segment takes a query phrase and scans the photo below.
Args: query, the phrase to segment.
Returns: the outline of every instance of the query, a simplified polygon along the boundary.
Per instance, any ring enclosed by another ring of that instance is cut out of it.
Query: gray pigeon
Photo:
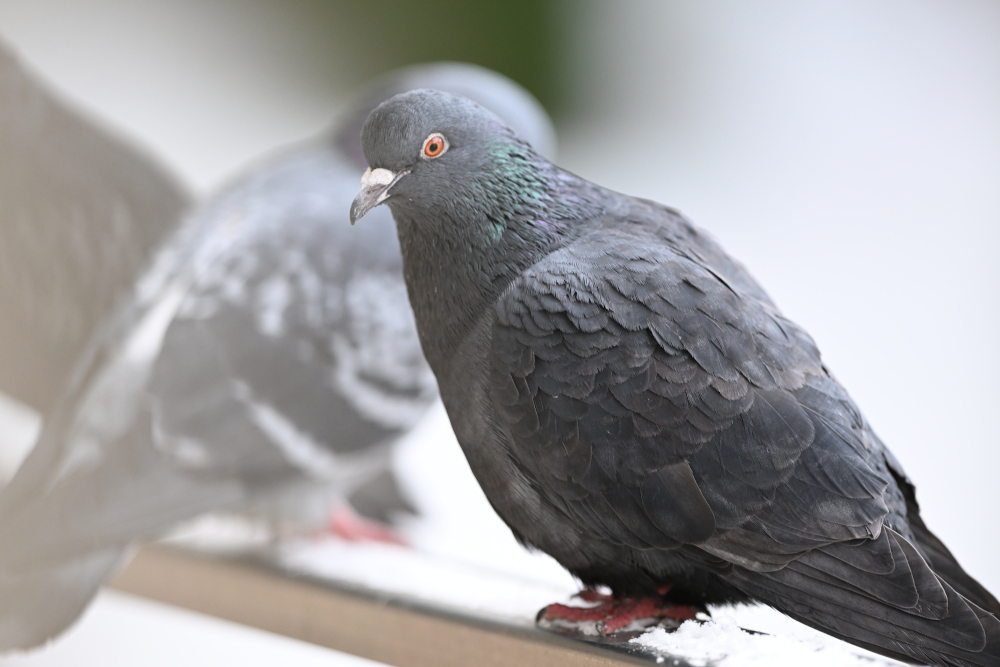
[[[602,614],[605,633],[645,618],[692,618],[704,604],[761,601],[819,630],[894,658],[943,666],[1000,665],[1000,603],[961,568],[921,519],[912,482],[823,363],[811,337],[785,317],[741,265],[673,209],[598,187],[550,163],[496,116],[467,100],[434,90],[404,93],[377,107],[364,126],[362,143],[369,166],[351,210],[352,221],[386,201],[396,221],[407,284],[422,346],[469,464],[493,506],[523,544],[549,553],[588,587],[609,586],[612,597],[588,589],[582,597],[600,604],[588,609],[550,605],[539,616],[546,623]]]
[[[175,180],[148,158],[57,100],[0,42],[0,390],[43,413],[51,406],[96,327],[127,294],[154,252],[180,221],[189,199]]]
[[[547,152],[553,146],[552,124],[529,93],[497,73],[468,65],[442,64],[405,69],[375,84],[346,114],[334,133],[271,158],[196,211],[169,240],[134,289],[132,298],[98,329],[55,408],[46,413],[38,443],[0,498],[0,650],[30,647],[56,635],[77,617],[100,587],[122,563],[134,540],[159,535],[177,522],[217,508],[247,512],[279,526],[309,527],[329,521],[331,509],[346,500],[369,518],[385,520],[410,508],[391,474],[391,446],[437,398],[436,383],[421,353],[401,271],[402,265],[393,222],[388,212],[360,235],[352,232],[346,216],[364,162],[359,143],[361,126],[371,109],[395,93],[429,85],[452,89],[489,103]]]

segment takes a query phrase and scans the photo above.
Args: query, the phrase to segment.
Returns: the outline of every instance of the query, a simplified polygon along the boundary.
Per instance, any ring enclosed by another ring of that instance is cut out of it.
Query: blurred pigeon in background
[[[435,381],[421,353],[407,297],[395,226],[387,210],[362,231],[349,228],[347,212],[365,164],[359,141],[361,125],[374,105],[401,91],[431,86],[467,95],[491,107],[546,153],[553,151],[553,129],[543,109],[525,90],[498,74],[470,65],[442,64],[407,68],[378,81],[344,114],[335,132],[272,157],[197,210],[163,247],[126,302],[97,331],[55,406],[45,414],[39,441],[0,498],[0,649],[29,648],[59,633],[78,616],[102,584],[120,567],[133,540],[161,534],[175,523],[213,509],[239,510],[291,531],[328,524],[332,510],[350,504],[366,517],[384,521],[410,508],[391,473],[392,443],[416,422],[437,397]],[[352,518],[346,530],[374,525]]]
[[[923,522],[912,483],[826,366],[809,334],[785,318],[751,276],[708,237],[672,209],[607,190],[554,166],[488,110],[447,93],[425,90],[402,94],[377,107],[364,126],[362,144],[370,166],[351,210],[352,222],[386,201],[397,222],[407,281],[420,338],[460,444],[489,501],[523,544],[547,552],[590,588],[580,594],[592,607],[548,606],[538,616],[547,626],[590,624],[589,631],[607,633],[693,618],[707,604],[761,601],[814,628],[893,658],[924,664],[991,667],[1000,664],[1000,602],[968,574]]]
[[[33,79],[16,58],[0,42],[0,390],[41,412],[50,408],[98,324],[122,300],[129,296],[135,281],[168,234],[178,226],[189,199],[180,186],[146,156],[67,107]]]

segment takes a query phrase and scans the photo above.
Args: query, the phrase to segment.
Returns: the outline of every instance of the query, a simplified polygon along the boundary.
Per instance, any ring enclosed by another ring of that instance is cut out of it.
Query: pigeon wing
[[[608,542],[641,550],[668,550],[701,559],[709,554],[733,565],[726,576],[743,591],[823,630],[911,659],[923,660],[925,647],[946,655],[993,657],[997,622],[936,576],[918,549],[906,519],[906,502],[888,467],[886,452],[844,390],[829,375],[812,340],[757,292],[745,289],[705,262],[703,255],[654,231],[617,226],[600,230],[600,244],[586,236],[546,257],[519,277],[497,302],[490,360],[493,400],[519,461],[545,497],[572,520]]]
[[[177,227],[190,200],[174,178],[140,150],[94,123],[56,97],[24,67],[4,43],[0,42],[0,283],[0,302],[4,311],[0,323],[0,389],[42,412],[53,407],[79,356],[86,349],[92,332],[122,302],[160,244]]]
[[[888,513],[881,496],[887,484],[867,462],[872,454],[858,438],[817,438],[817,420],[796,394],[824,395],[831,385],[810,338],[762,299],[745,295],[687,254],[654,236],[605,229],[600,246],[584,238],[552,254],[525,272],[498,302],[492,354],[496,405],[511,431],[518,454],[547,493],[570,514],[612,540],[640,548],[704,543],[754,520],[782,539],[771,536],[780,566],[793,553],[818,544],[862,537]],[[812,478],[804,468],[820,460],[853,471],[851,479]],[[752,558],[776,560],[763,544]],[[817,516],[820,499],[831,509]]]

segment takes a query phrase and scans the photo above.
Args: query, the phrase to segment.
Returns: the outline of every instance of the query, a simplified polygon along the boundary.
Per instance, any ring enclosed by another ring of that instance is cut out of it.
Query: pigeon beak
[[[362,176],[360,190],[353,202],[350,211],[350,218],[352,226],[373,208],[385,201],[390,195],[388,190],[404,176],[408,174],[410,170],[403,170],[396,174],[384,168],[377,168],[373,170],[369,167]]]

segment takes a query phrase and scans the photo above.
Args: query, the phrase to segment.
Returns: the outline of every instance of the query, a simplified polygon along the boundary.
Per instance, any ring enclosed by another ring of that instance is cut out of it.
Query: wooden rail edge
[[[625,665],[684,664],[678,661],[634,654],[626,648],[605,647],[529,628],[474,618],[327,582],[307,577],[291,576],[253,560],[216,557],[160,546],[142,548],[111,585],[115,589],[400,667],[524,666],[529,667],[607,667]]]

